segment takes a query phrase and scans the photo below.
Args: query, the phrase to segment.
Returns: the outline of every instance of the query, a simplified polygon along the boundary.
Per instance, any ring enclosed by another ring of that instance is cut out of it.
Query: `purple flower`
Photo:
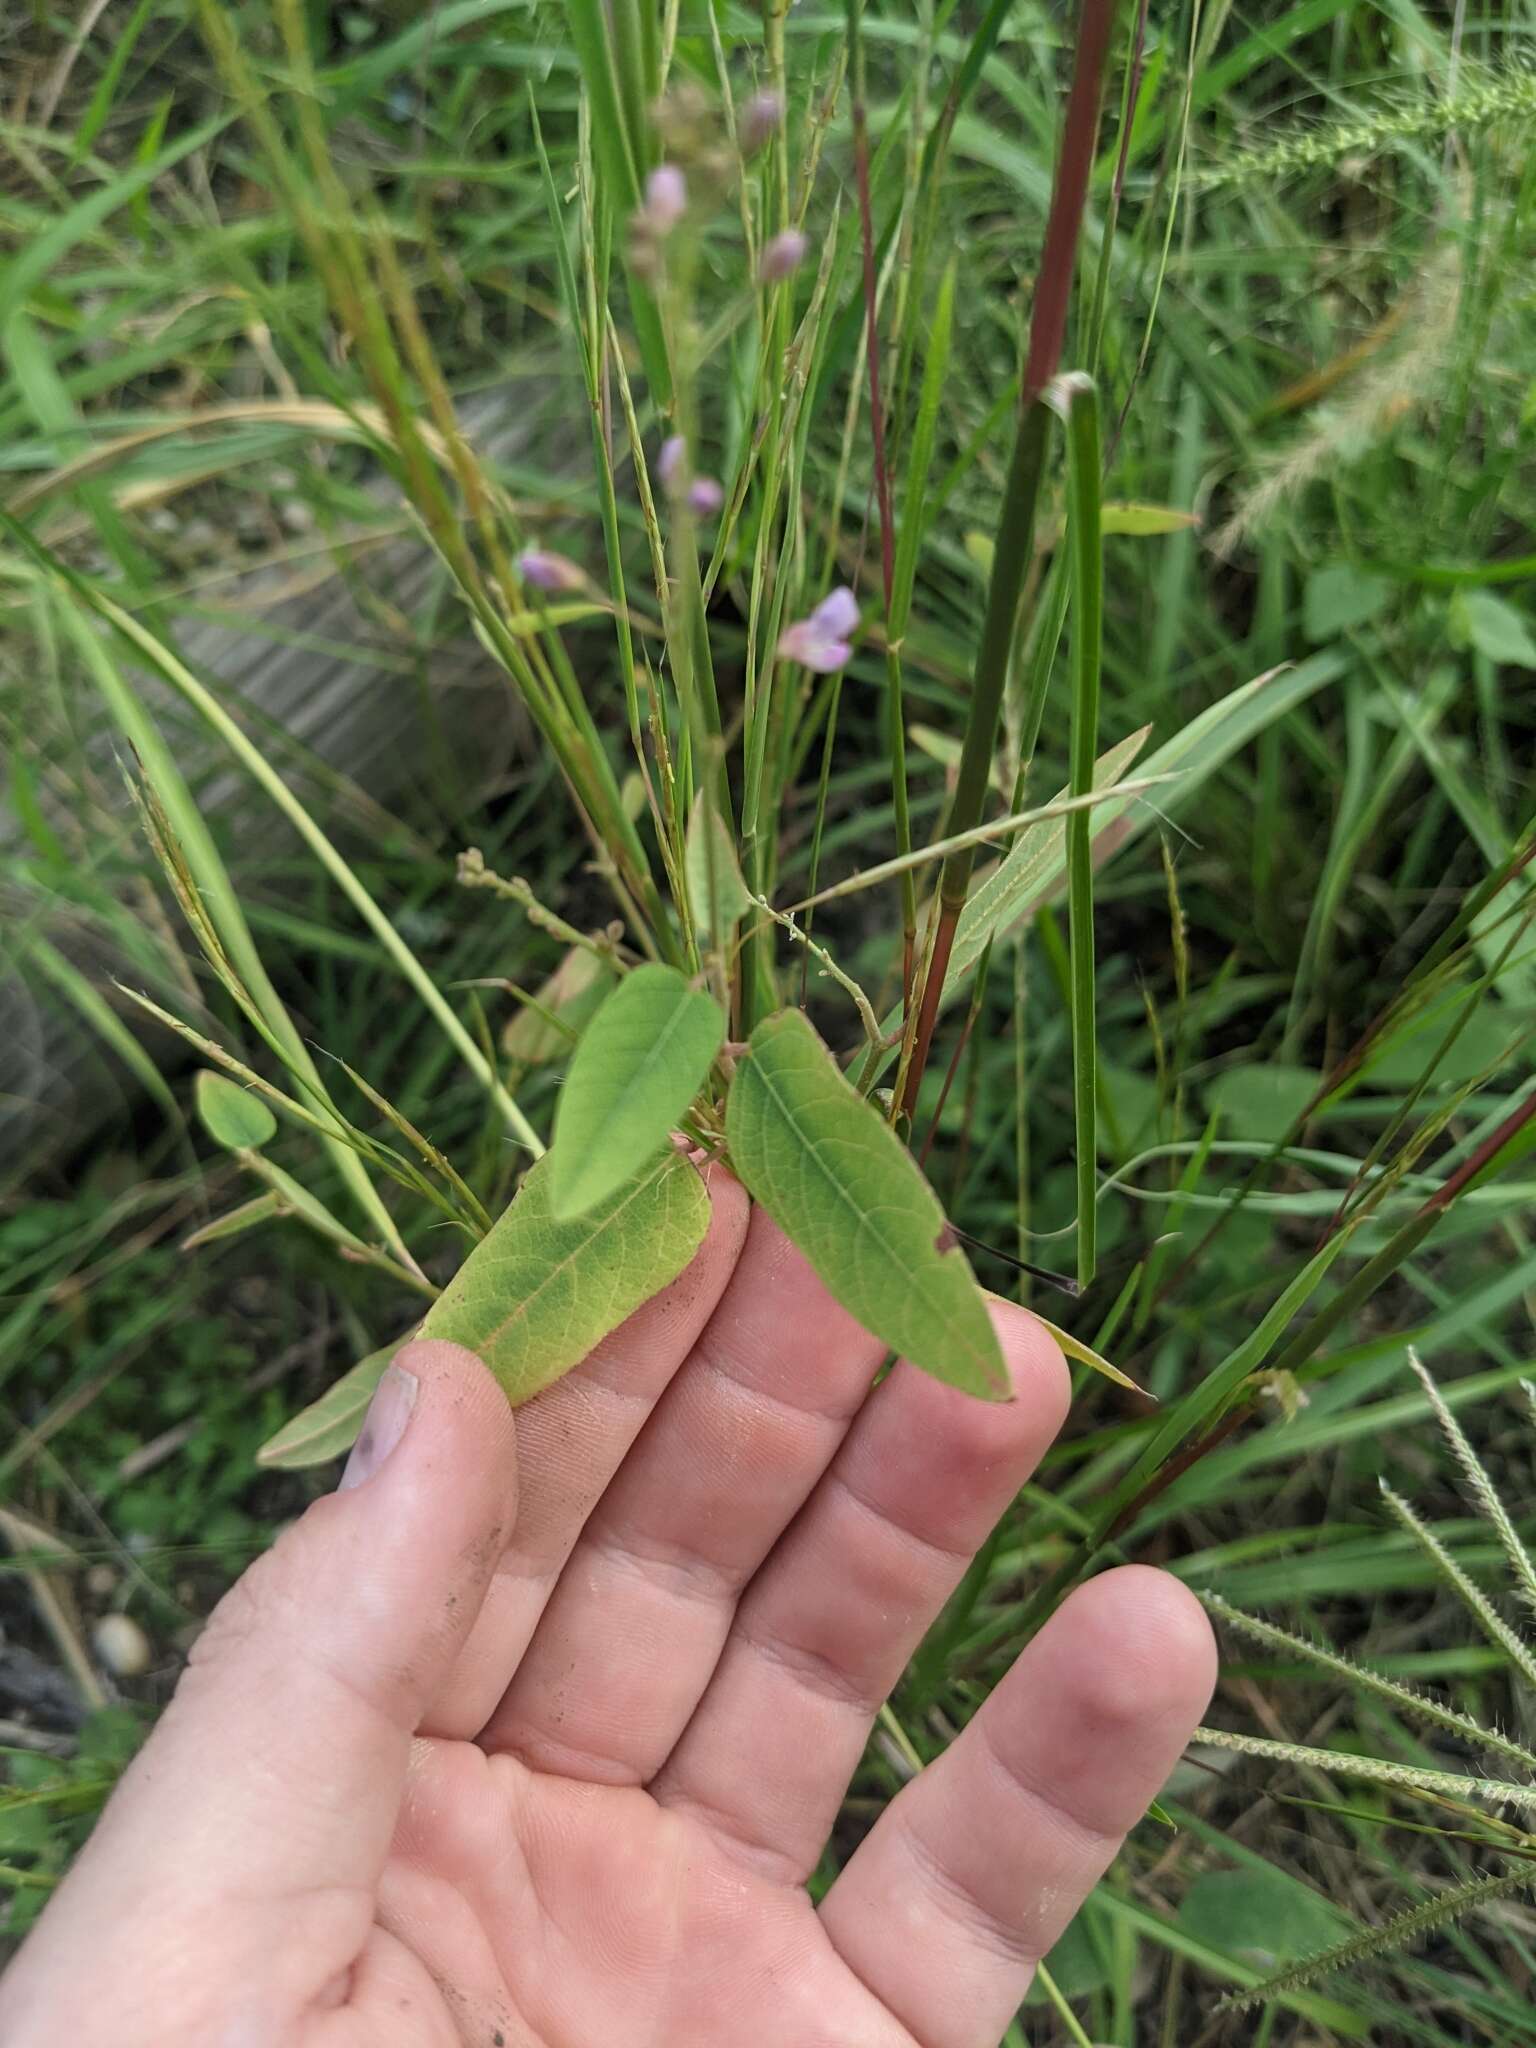
[[[656,474],[664,489],[670,490],[679,483],[686,469],[686,444],[683,435],[671,435],[662,444],[656,461]]]
[[[686,212],[688,200],[686,183],[682,171],[673,164],[663,163],[652,170],[647,178],[642,220],[655,237],[661,238],[670,234]]]
[[[808,245],[806,236],[797,229],[787,229],[772,237],[765,245],[761,253],[758,270],[759,281],[764,284],[774,284],[789,278],[799,267],[806,253]]]
[[[548,550],[528,549],[517,556],[515,565],[522,580],[543,593],[569,593],[582,590],[586,582],[585,574],[578,564],[563,555]]]
[[[720,483],[712,477],[700,476],[690,483],[687,493],[687,501],[692,511],[700,517],[711,517],[720,511],[724,502],[724,491]]]
[[[777,651],[780,658],[798,662],[817,673],[828,674],[844,666],[851,656],[850,637],[859,625],[859,606],[852,590],[845,586],[838,586],[806,618],[791,624],[780,636]]]
[[[739,140],[744,155],[751,155],[761,149],[782,124],[784,113],[783,101],[777,93],[765,90],[752,96],[742,107],[739,124]]]

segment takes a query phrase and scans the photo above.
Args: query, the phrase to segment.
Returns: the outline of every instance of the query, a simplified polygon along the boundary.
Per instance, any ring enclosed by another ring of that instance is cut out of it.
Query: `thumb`
[[[256,1909],[327,1893],[371,1914],[371,1899],[395,1826],[414,1733],[478,1612],[514,1514],[516,1434],[506,1395],[473,1354],[441,1341],[405,1346],[381,1381],[338,1491],[313,1505],[228,1592],[198,1640],[172,1703],[110,1802],[87,1849],[41,1922],[30,1948],[49,1948],[50,1921],[90,1914],[99,1926],[121,1919],[125,1899],[153,1899],[155,1915],[219,1916],[221,1900]],[[64,1927],[66,1951],[81,1932]]]

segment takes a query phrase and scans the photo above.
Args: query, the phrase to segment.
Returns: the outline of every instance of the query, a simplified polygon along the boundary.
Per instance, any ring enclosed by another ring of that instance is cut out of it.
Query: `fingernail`
[[[355,1488],[373,1477],[402,1439],[420,1393],[417,1376],[392,1363],[381,1377],[339,1483],[338,1491]]]

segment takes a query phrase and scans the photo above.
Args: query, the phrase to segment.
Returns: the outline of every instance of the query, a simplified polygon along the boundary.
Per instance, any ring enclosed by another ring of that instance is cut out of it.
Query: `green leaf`
[[[1156,537],[1190,529],[1199,523],[1195,513],[1157,504],[1127,501],[1105,501],[1101,508],[1101,530],[1104,535],[1124,535],[1134,537]]]
[[[569,1220],[554,1215],[550,1200],[553,1153],[530,1169],[517,1196],[429,1310],[420,1335],[455,1342],[474,1350],[494,1373],[515,1405],[535,1394],[584,1358],[597,1342],[681,1272],[702,1240],[709,1220],[710,1202],[699,1174],[678,1153],[670,1151],[634,1175],[585,1215]]]
[[[712,997],[692,988],[677,969],[651,962],[628,975],[598,1011],[578,1045],[557,1109],[552,1155],[551,1210],[563,1220],[583,1214],[608,1197],[668,1143],[669,1135],[700,1089],[724,1039],[724,1020]]]
[[[277,1131],[276,1119],[266,1103],[233,1080],[209,1070],[202,1070],[196,1076],[195,1093],[197,1112],[206,1130],[216,1143],[230,1151],[258,1150],[269,1142]]]
[[[568,1054],[572,1046],[614,984],[611,965],[588,948],[574,945],[556,968],[533,993],[533,1003],[523,1003],[508,1023],[502,1036],[502,1049],[511,1065],[520,1072]]]
[[[1308,639],[1315,644],[1331,639],[1368,621],[1382,611],[1393,596],[1393,586],[1387,579],[1362,570],[1348,563],[1334,563],[1314,571],[1307,579],[1303,600],[1303,626]]]
[[[945,987],[945,997],[951,1001],[994,933],[1004,932],[1036,908],[1039,900],[1058,883],[1066,868],[1067,820],[1065,816],[1022,834],[1005,859],[976,882],[960,918]],[[1097,762],[1092,780],[1095,789],[1107,788],[1122,780],[1144,745],[1151,728],[1142,728],[1110,748]],[[1125,806],[1123,802],[1096,808],[1090,813],[1096,833]],[[1071,792],[1064,787],[1051,801],[1062,802]]]
[[[1470,645],[1497,664],[1536,670],[1536,645],[1525,617],[1512,604],[1487,591],[1460,591],[1451,602],[1450,620],[1453,638],[1461,645]]]
[[[1181,1930],[1229,1956],[1264,1970],[1328,1947],[1350,1929],[1349,1920],[1307,1886],[1275,1869],[1253,1868],[1208,1872],[1193,1880],[1175,1916]]]
[[[1276,1061],[1230,1067],[1215,1077],[1205,1090],[1206,1110],[1221,1114],[1225,1135],[1271,1143],[1283,1139],[1297,1116],[1316,1095],[1321,1077],[1315,1070]]]
[[[1448,1034],[1465,996],[1457,989],[1449,1000],[1436,1003],[1428,1012],[1409,1019],[1368,1055],[1359,1082],[1366,1089],[1406,1089],[1416,1085]],[[1502,1004],[1485,1000],[1440,1059],[1427,1086],[1440,1092],[1475,1080],[1507,1054],[1520,1020],[1507,1012]]]
[[[907,727],[907,738],[923,752],[942,765],[951,777],[958,772],[963,745],[959,738],[916,721]],[[1009,793],[1009,783],[1000,760],[994,759],[989,775],[989,782],[1005,799]]]
[[[241,1204],[188,1234],[181,1242],[180,1249],[185,1252],[240,1234],[286,1213],[280,1195],[273,1189]]]
[[[733,838],[706,788],[699,789],[688,827],[685,851],[685,877],[693,920],[701,932],[717,936],[729,930],[754,904],[741,873]]]
[[[995,541],[991,535],[979,530],[967,530],[962,543],[965,554],[984,580],[990,576],[995,556]]]
[[[319,1398],[294,1417],[256,1452],[256,1464],[267,1468],[299,1469],[327,1462],[345,1453],[354,1441],[379,1380],[395,1355],[416,1333],[414,1329],[366,1356]]]
[[[864,1327],[914,1364],[969,1392],[998,1399],[1009,1386],[986,1304],[962,1250],[953,1243],[941,1207],[912,1158],[874,1107],[848,1084],[803,1013],[786,1010],[759,1023],[734,1074],[727,1109],[727,1135],[734,1167],[749,1191],[803,1252],[832,1294]]]
[[[1116,1384],[1150,1399],[1156,1399],[1135,1380],[1111,1363],[1086,1343],[1055,1325],[1036,1311],[1033,1317],[1051,1336],[1068,1359],[1088,1367]]]

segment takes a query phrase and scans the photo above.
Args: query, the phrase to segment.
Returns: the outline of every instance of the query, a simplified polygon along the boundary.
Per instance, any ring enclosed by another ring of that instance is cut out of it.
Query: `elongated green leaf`
[[[1111,1363],[1091,1347],[1034,1311],[1035,1320],[1051,1335],[1067,1358],[1090,1368],[1118,1385],[1149,1398],[1155,1398],[1135,1380]]]
[[[389,1344],[367,1355],[317,1400],[294,1417],[257,1451],[256,1464],[269,1468],[298,1469],[323,1463],[342,1455],[353,1443],[376,1387],[390,1361],[415,1332],[411,1330]]]
[[[717,1005],[674,968],[651,962],[627,976],[601,1006],[578,1045],[557,1110],[552,1158],[550,1202],[552,1214],[566,1220],[592,1210],[661,1150],[707,1076],[724,1038],[724,1021]]]
[[[515,1199],[430,1309],[420,1334],[462,1344],[478,1353],[516,1404],[532,1396],[585,1357],[598,1341],[681,1272],[704,1237],[710,1204],[699,1174],[678,1154],[670,1151],[625,1182],[588,1213],[571,1221],[555,1217],[550,1204],[550,1158],[531,1169]]]
[[[992,1320],[964,1253],[952,1240],[942,1210],[914,1161],[876,1109],[847,1083],[805,1016],[786,1010],[758,1025],[733,1077],[727,1108],[727,1133],[733,1165],[750,1192],[804,1253],[829,1290],[863,1326],[913,1363],[968,1392],[997,1399],[1008,1385]]]
[[[1158,537],[1186,530],[1199,524],[1197,514],[1174,507],[1134,501],[1105,501],[1101,508],[1101,532],[1105,535],[1122,535],[1134,537]]]
[[[1133,797],[1116,798],[1093,810],[1095,844],[1116,851],[1157,817],[1174,815],[1194,799],[1205,780],[1260,732],[1345,672],[1346,661],[1331,649],[1287,669],[1257,677],[1231,691],[1176,732],[1142,763],[1144,775],[1177,774],[1178,778],[1160,797],[1156,808],[1132,809]],[[991,934],[1008,932],[1046,890],[1056,886],[1065,866],[1065,829],[1027,835],[1001,864],[974,887],[959,924],[944,993],[946,1003],[955,999]],[[1149,729],[1142,729],[1106,752],[1096,764],[1093,781],[1097,789],[1122,778],[1145,744]]]
[[[189,1233],[181,1242],[180,1249],[188,1252],[245,1232],[285,1213],[280,1195],[274,1189],[243,1203]]]
[[[258,1150],[270,1141],[277,1131],[276,1119],[269,1107],[257,1096],[227,1077],[208,1070],[198,1072],[195,1083],[196,1107],[204,1127],[217,1144],[231,1151]]]
[[[617,221],[626,222],[639,206],[649,153],[648,134],[632,132],[623,88],[616,63],[610,11],[598,0],[570,0],[565,17],[567,31],[579,62],[592,113],[591,134],[598,173]],[[630,267],[631,308],[642,359],[655,399],[664,406],[670,402],[672,387],[666,340],[652,286]]]
[[[685,871],[689,900],[695,924],[702,932],[718,937],[752,908],[753,899],[744,881],[737,856],[734,838],[717,810],[707,789],[701,789],[695,802],[688,829],[685,850]]]
[[[945,990],[946,999],[951,1001],[993,934],[1003,932],[1030,911],[1040,897],[1061,879],[1067,864],[1067,818],[1063,818],[1023,835],[1003,861],[975,884],[960,919]],[[1095,764],[1093,788],[1108,788],[1121,779],[1144,747],[1151,728],[1142,728],[1110,748]],[[1124,805],[1106,804],[1090,813],[1096,835],[1102,834]],[[1065,801],[1071,790],[1063,788],[1051,801]]]

